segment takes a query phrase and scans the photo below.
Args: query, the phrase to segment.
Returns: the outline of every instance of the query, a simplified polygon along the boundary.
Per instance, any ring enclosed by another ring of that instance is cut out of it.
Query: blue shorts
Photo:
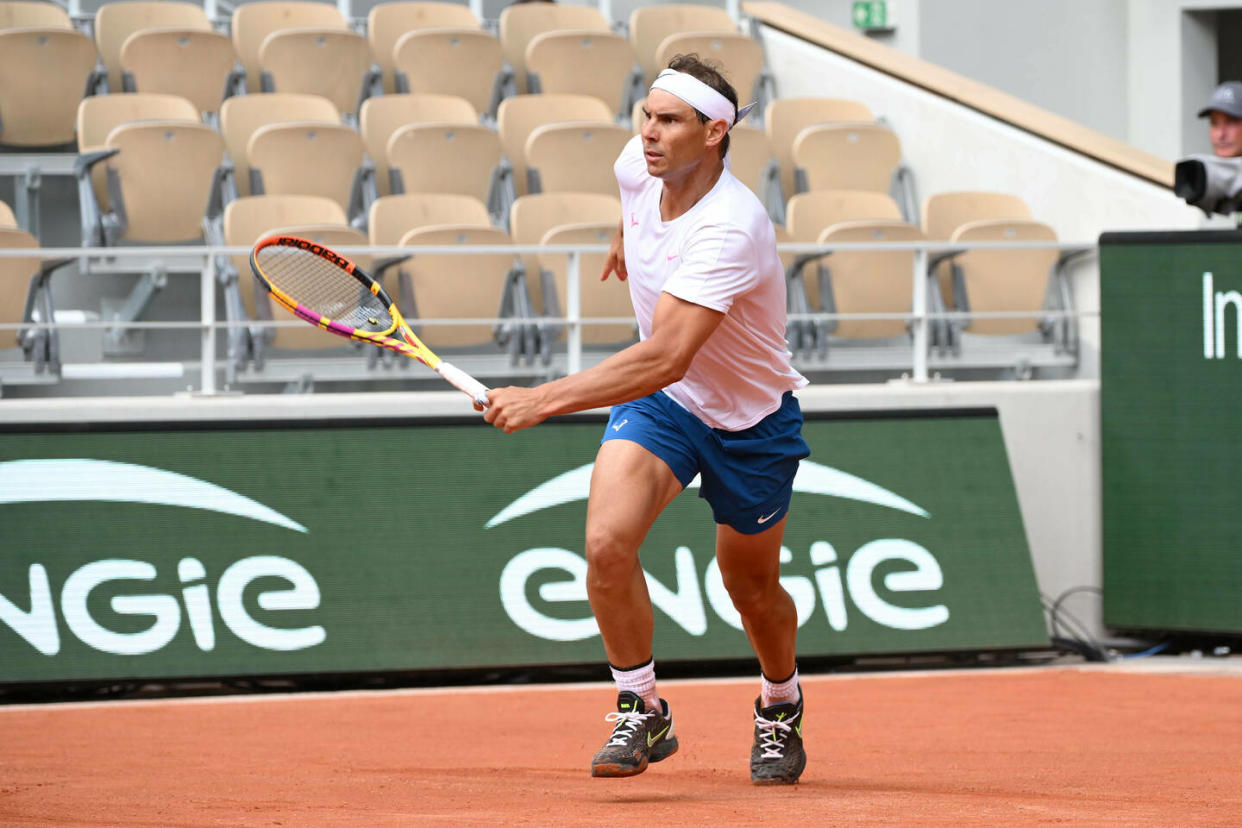
[[[725,524],[744,534],[758,534],[781,520],[789,509],[793,483],[800,461],[811,453],[801,434],[803,419],[798,401],[790,391],[784,394],[780,408],[750,428],[734,432],[711,428],[660,391],[613,408],[601,443],[620,438],[639,444],[665,462],[685,488],[700,474],[700,496],[709,502],[716,523]]]

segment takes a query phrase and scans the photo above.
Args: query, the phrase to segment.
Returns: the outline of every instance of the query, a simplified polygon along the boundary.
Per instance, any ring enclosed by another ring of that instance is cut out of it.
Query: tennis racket
[[[482,406],[488,406],[487,388],[462,370],[441,359],[417,338],[393,301],[380,284],[347,258],[315,242],[289,235],[277,235],[262,239],[253,248],[250,258],[252,271],[276,302],[300,318],[327,331],[349,339],[373,344],[405,355],[422,362]]]

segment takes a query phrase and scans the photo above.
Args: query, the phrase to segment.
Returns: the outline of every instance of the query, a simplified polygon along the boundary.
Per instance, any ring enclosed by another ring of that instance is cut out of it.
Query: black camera
[[[1211,155],[1192,155],[1178,162],[1175,167],[1174,193],[1188,203],[1201,209],[1207,214],[1231,215],[1242,210],[1242,158],[1222,158]]]

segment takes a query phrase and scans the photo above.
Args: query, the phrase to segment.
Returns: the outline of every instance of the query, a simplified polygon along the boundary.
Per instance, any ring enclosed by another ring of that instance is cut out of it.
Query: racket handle
[[[435,368],[436,372],[444,379],[471,397],[476,402],[486,408],[489,404],[486,386],[455,366],[442,360]]]

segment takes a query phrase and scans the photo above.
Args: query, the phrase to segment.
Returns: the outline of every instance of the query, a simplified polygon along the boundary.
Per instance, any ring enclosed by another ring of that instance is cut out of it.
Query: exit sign
[[[854,0],[852,7],[852,20],[855,27],[865,31],[880,31],[893,29],[895,24],[893,12],[893,5],[885,0]]]

